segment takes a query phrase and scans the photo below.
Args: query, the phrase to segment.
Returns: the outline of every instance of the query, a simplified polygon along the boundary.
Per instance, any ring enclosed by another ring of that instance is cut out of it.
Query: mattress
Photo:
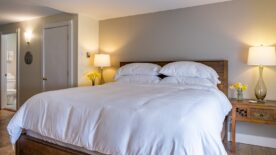
[[[231,109],[231,105],[225,95],[215,87],[211,87],[194,85],[154,85],[111,83],[102,86],[75,88],[46,92],[36,95],[29,99],[18,111],[11,120],[8,126],[8,130],[13,144],[17,141],[23,129],[37,133],[43,138],[47,137],[57,143],[69,144],[82,150],[96,151],[104,154],[123,155],[152,154],[167,155],[167,154],[212,155],[225,155],[227,154],[221,140],[221,135],[220,135],[225,117]]]

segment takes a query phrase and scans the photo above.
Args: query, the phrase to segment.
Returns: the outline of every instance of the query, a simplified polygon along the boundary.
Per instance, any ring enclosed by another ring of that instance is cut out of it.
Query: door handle
[[[7,74],[4,74],[5,77],[7,77]]]
[[[45,77],[42,78],[43,81],[47,81],[47,78]]]

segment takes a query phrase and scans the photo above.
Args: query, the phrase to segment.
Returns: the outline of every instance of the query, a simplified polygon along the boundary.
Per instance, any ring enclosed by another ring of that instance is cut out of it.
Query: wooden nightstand
[[[254,123],[267,124],[276,125],[276,101],[267,101],[264,103],[250,103],[249,100],[238,101],[234,99],[230,99],[231,103],[233,107],[231,113],[232,133],[231,138],[232,136],[232,144],[235,144],[236,140],[235,138],[236,132],[236,121],[240,121]]]

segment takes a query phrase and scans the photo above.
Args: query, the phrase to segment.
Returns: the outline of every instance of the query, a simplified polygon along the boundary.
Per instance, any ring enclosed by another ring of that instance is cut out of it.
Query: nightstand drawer
[[[249,115],[251,119],[260,120],[276,120],[275,117],[275,111],[272,109],[266,109],[254,108],[250,108],[250,115]]]

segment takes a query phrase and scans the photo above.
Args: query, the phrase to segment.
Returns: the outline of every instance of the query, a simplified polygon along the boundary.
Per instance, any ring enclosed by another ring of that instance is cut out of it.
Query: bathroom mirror
[[[25,63],[29,65],[32,64],[33,58],[33,57],[30,51],[27,51],[24,58],[25,59]]]

